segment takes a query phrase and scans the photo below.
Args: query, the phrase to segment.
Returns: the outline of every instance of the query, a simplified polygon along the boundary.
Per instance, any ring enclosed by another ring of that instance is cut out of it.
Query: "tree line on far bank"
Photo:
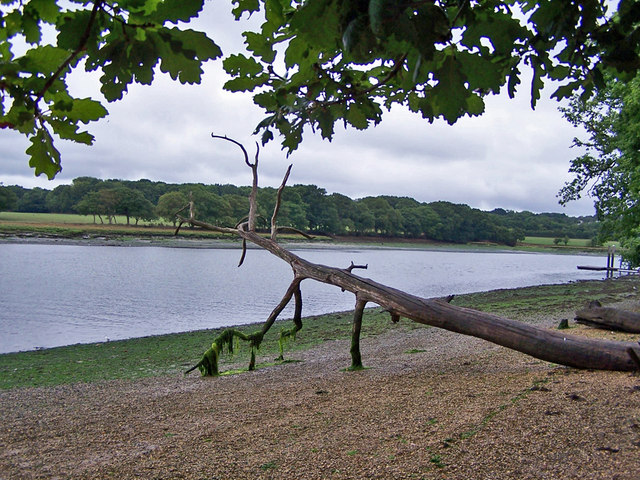
[[[384,196],[368,197],[355,200],[338,193],[328,194],[325,189],[312,185],[295,185],[284,190],[279,218],[282,225],[314,233],[342,236],[375,236],[423,239],[452,243],[489,242],[512,245],[528,236],[597,239],[600,224],[592,217],[570,217],[565,214],[518,212],[496,209],[490,212],[478,210],[465,205],[441,201],[428,203],[422,203],[407,197]],[[75,213],[94,216],[94,222],[111,223],[116,215],[126,216],[127,223],[143,221],[174,222],[174,214],[187,204],[189,193],[193,196],[199,218],[219,225],[233,226],[247,214],[249,187],[232,185],[170,184],[143,179],[138,181],[104,180],[91,177],[78,177],[69,185],[61,185],[51,190],[39,188],[28,189],[18,186],[0,186],[0,210],[43,213]],[[267,187],[258,189],[259,212],[266,229],[276,198],[276,188]]]

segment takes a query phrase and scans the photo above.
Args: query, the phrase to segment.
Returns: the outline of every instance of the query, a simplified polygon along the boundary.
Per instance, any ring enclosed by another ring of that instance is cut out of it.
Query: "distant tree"
[[[139,220],[150,220],[155,218],[154,206],[140,191],[125,187],[122,187],[115,189],[117,196],[117,205],[116,210],[117,214],[126,216],[127,221],[127,225],[130,225],[130,218],[134,217],[136,225],[138,224]]]
[[[93,215],[93,223],[96,223],[96,215],[100,219],[101,223],[105,223],[104,222],[101,215],[103,213],[103,209],[101,204],[100,193],[98,192],[88,192],[74,207],[75,211],[81,215]]]
[[[79,201],[74,199],[71,185],[64,184],[56,187],[50,192],[47,194],[46,203],[47,210],[52,213],[71,213],[73,210],[73,205]]]
[[[382,197],[364,197],[361,201],[368,209],[373,216],[374,220],[374,227],[375,233],[385,236],[394,236],[400,232],[402,225],[402,218],[400,212],[393,209],[386,198]]]
[[[224,198],[228,203],[231,210],[231,215],[235,220],[237,222],[246,216],[249,206],[248,195],[241,195],[237,193],[230,193],[224,194]],[[238,187],[235,188],[238,190]]]
[[[424,235],[424,231],[422,217],[422,213],[419,206],[416,207],[406,206],[398,210],[402,219],[402,232],[404,236],[418,238]]]
[[[156,206],[155,211],[156,215],[164,219],[173,223],[174,227],[176,226],[176,212],[186,206],[188,202],[187,197],[182,193],[178,191],[175,191],[166,193],[159,197],[158,203]]]
[[[289,226],[298,230],[303,231],[309,230],[309,223],[307,217],[307,212],[305,208],[306,205],[302,203],[290,201],[283,201],[280,208],[279,218],[281,218],[281,226]]]
[[[460,228],[462,224],[463,219],[454,204],[447,202],[432,202],[428,206],[433,209],[439,217],[439,221],[434,232],[435,240],[446,242],[461,243],[463,236],[462,232]]]
[[[73,204],[78,203],[86,194],[90,192],[97,191],[103,187],[103,181],[97,178],[85,176],[73,179],[69,193]]]
[[[106,216],[109,224],[116,223],[116,216],[118,212],[119,199],[118,188],[103,188],[97,192],[98,196],[99,206],[101,215]]]
[[[356,234],[363,235],[367,235],[371,233],[375,233],[375,217],[373,213],[362,198],[356,202],[355,209],[355,215],[352,219],[354,223],[354,227]]]
[[[356,203],[349,197],[338,193],[334,193],[329,196],[328,200],[333,204],[338,217],[338,223],[336,231],[332,233],[339,235],[352,234],[355,232],[355,223],[354,219],[357,215],[356,208]]]
[[[18,203],[18,199],[14,192],[10,189],[0,184],[0,211],[12,211],[16,209]]]
[[[38,187],[33,188],[33,189],[26,191],[24,195],[18,200],[17,210],[22,212],[43,213],[49,212],[46,203],[47,197],[50,192],[51,191]]]
[[[136,190],[142,193],[146,199],[154,205],[157,205],[160,197],[169,190],[170,186],[163,182],[156,182],[146,179],[142,179],[135,181],[129,181],[123,182],[126,187]]]

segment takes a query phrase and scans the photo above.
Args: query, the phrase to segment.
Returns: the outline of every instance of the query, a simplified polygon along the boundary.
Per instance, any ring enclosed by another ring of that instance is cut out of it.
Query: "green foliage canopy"
[[[573,98],[567,108],[562,109],[566,118],[575,125],[583,128],[588,138],[574,140],[575,145],[584,149],[584,154],[572,160],[570,171],[575,177],[564,186],[560,193],[561,203],[577,199],[586,192],[594,198],[597,216],[602,222],[602,234],[605,239],[621,240],[639,251],[634,256],[640,258],[640,243],[636,240],[640,235],[640,174],[638,168],[640,164],[640,75],[626,83],[618,82],[612,77],[607,78],[606,87],[599,90],[593,98],[586,100],[577,96]]]
[[[473,209],[466,205],[443,202],[422,203],[408,197],[383,196],[362,198],[355,200],[339,193],[327,194],[326,190],[315,185],[296,184],[284,190],[278,224],[317,234],[367,237],[410,238],[457,243],[478,242],[491,242],[512,245],[528,236],[585,238],[592,239],[597,236],[600,225],[593,217],[569,217],[565,214],[520,212],[498,209],[488,212]],[[21,212],[79,213],[111,221],[114,215],[129,215],[136,220],[147,219],[154,214],[170,222],[174,222],[176,212],[186,206],[190,193],[198,203],[200,215],[220,225],[232,227],[245,217],[249,207],[247,192],[250,187],[229,185],[173,184],[149,181],[101,180],[89,177],[78,177],[69,185],[61,185],[52,190],[37,188],[31,189],[15,186],[0,187],[0,196],[4,189],[18,198],[15,210]],[[269,229],[270,214],[275,203],[276,189],[265,187],[258,190],[259,211],[258,228]],[[149,210],[152,203],[156,205],[153,213]]]
[[[231,91],[255,91],[254,100],[268,115],[257,127],[263,142],[271,141],[275,130],[283,136],[282,146],[291,153],[302,140],[304,127],[309,126],[331,140],[337,122],[360,130],[381,122],[383,109],[402,104],[431,122],[441,117],[451,124],[466,115],[481,115],[485,109],[484,97],[506,88],[510,97],[514,96],[526,68],[531,74],[530,96],[534,108],[546,81],[558,86],[552,96],[561,100],[579,91],[586,99],[602,84],[605,71],[623,79],[630,78],[639,66],[640,6],[636,0],[621,0],[616,12],[607,11],[607,2],[599,0],[432,0],[428,1],[378,0],[236,0],[236,16],[263,8],[266,20],[259,32],[245,32],[246,46],[253,56],[233,55],[224,60],[225,70],[234,77],[225,85]]]
[[[67,79],[72,70],[82,67],[87,71],[101,71],[101,91],[108,102],[120,100],[131,83],[152,84],[156,67],[182,83],[200,83],[203,62],[220,56],[221,52],[217,45],[202,32],[177,27],[178,22],[191,20],[203,9],[204,0],[68,0],[0,0],[0,128],[11,128],[29,137],[31,144],[26,151],[36,175],[45,174],[51,179],[61,170],[60,154],[54,145],[53,134],[60,138],[91,145],[95,138],[80,126],[104,117],[109,113],[102,104],[94,99],[73,97],[68,88]]]
[[[336,121],[360,130],[380,122],[385,108],[401,104],[430,121],[440,117],[453,124],[464,115],[480,115],[484,110],[484,97],[504,89],[513,97],[525,69],[531,70],[530,101],[535,106],[545,82],[554,81],[558,86],[553,96],[561,100],[579,91],[586,99],[602,83],[606,71],[620,79],[630,79],[639,67],[640,6],[636,0],[620,0],[617,11],[607,11],[608,1],[601,0],[231,0],[236,19],[259,12],[266,19],[259,30],[243,33],[250,55],[230,55],[222,63],[232,78],[225,84],[228,91],[254,91],[254,100],[267,114],[256,129],[265,143],[273,139],[275,131],[281,135],[283,148],[291,152],[301,143],[305,125],[319,131],[323,138],[333,138]],[[91,145],[93,138],[82,125],[107,116],[107,109],[93,98],[74,98],[68,90],[67,77],[74,68],[101,72],[101,90],[108,102],[120,100],[131,83],[151,84],[157,69],[184,83],[200,83],[203,62],[222,56],[219,47],[204,33],[183,27],[203,10],[203,0],[0,0],[0,127],[13,129],[29,137],[31,144],[27,150],[34,172],[53,178],[61,168],[60,154],[54,145],[54,136]]]
[[[0,184],[0,211],[9,211],[14,210],[17,206],[18,199],[16,194],[9,188],[5,187]]]

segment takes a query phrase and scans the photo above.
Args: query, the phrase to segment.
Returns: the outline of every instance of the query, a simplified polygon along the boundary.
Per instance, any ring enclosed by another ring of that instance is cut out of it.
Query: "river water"
[[[209,249],[70,245],[0,244],[0,353],[119,339],[243,324],[263,321],[280,300],[291,280],[291,270],[287,264],[263,250],[250,250],[242,268],[236,267],[241,253],[238,248],[213,248]],[[381,283],[427,298],[495,289],[602,278],[602,273],[577,270],[579,264],[606,265],[606,259],[591,256],[468,250],[434,250],[371,248],[295,248],[291,250],[303,258],[318,263],[345,268],[351,263],[368,264],[368,269],[353,272]],[[338,288],[307,280],[302,283],[304,316],[352,309],[355,301],[353,295]],[[291,305],[280,318],[291,318]]]

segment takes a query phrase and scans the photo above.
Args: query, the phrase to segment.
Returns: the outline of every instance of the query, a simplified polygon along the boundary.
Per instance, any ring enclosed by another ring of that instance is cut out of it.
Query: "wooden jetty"
[[[640,269],[633,269],[618,267],[614,267],[615,255],[615,245],[608,248],[607,263],[606,267],[594,266],[577,266],[577,268],[581,270],[600,271],[606,271],[606,278],[611,278],[616,272],[620,274],[640,274]]]

